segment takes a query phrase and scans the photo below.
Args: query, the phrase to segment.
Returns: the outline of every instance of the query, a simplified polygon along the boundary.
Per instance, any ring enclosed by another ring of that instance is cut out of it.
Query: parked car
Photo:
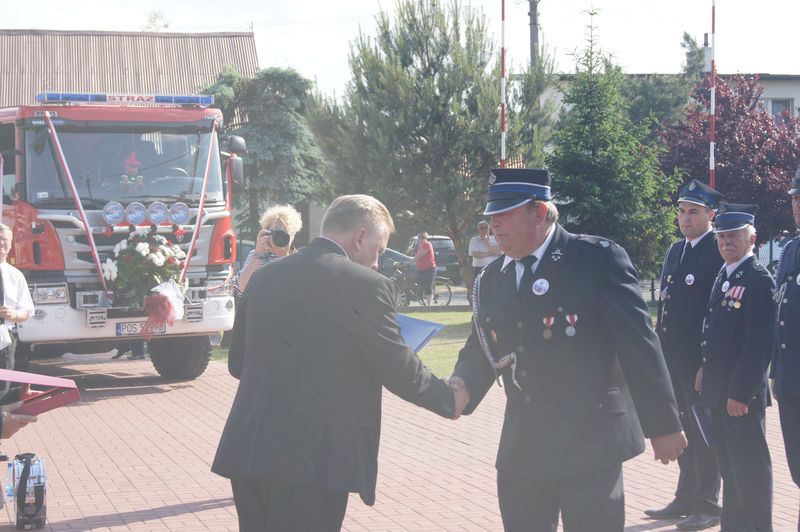
[[[454,243],[450,237],[438,235],[430,235],[427,240],[432,244],[437,267],[437,275],[449,278],[452,285],[458,285],[462,284],[461,268],[455,250]],[[414,235],[410,240],[406,254],[413,256],[415,252],[418,238]]]
[[[379,266],[378,271],[387,277],[392,278],[395,274],[395,263],[405,264],[410,263],[407,270],[416,277],[416,271],[413,257],[404,254],[396,250],[389,248],[388,247],[379,259]]]

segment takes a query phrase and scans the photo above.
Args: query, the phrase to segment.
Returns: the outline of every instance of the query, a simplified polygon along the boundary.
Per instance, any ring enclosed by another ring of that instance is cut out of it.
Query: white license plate
[[[140,336],[145,334],[152,335],[163,335],[166,331],[166,323],[163,323],[145,328],[146,321],[136,321],[134,322],[118,322],[116,325],[116,336]]]
[[[446,270],[446,266],[437,266],[437,272],[445,272]]]

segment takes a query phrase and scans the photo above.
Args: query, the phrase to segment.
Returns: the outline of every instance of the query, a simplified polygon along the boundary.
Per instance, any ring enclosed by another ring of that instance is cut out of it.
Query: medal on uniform
[[[735,309],[739,309],[741,306],[741,302],[739,301],[735,301],[733,306],[734,306]]]
[[[800,275],[799,275],[796,280],[796,283],[799,287],[800,285]]]
[[[728,307],[733,308],[735,304],[735,301],[733,299],[729,299],[731,300],[728,300]]]
[[[722,284],[721,289],[723,292],[727,292],[730,287],[730,282],[727,280]]]
[[[561,249],[557,247],[551,254],[551,260],[555,262],[558,262],[562,257],[563,253]]]
[[[539,296],[545,294],[549,289],[549,283],[545,278],[540,278],[535,281],[532,286],[532,291],[535,295]]]
[[[576,332],[575,325],[578,319],[578,314],[566,314],[566,318],[569,323],[565,330],[565,334],[569,337],[575,336]]]
[[[687,286],[691,286],[694,284],[695,280],[695,278],[693,274],[687,274],[685,278],[685,282]]]
[[[542,319],[545,326],[545,330],[543,331],[543,335],[544,339],[549,340],[552,336],[552,332],[551,327],[554,323],[555,317],[546,317]]]
[[[490,337],[493,343],[497,343],[498,342],[498,338],[496,333],[493,329],[489,331]]]
[[[668,276],[667,274],[666,280],[667,282],[671,282],[672,278],[672,276],[670,273]]]

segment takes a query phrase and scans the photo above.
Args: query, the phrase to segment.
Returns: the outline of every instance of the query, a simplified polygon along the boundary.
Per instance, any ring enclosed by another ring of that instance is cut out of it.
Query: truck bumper
[[[39,305],[34,316],[17,326],[19,341],[33,343],[45,343],[96,340],[130,339],[140,336],[141,326],[146,320],[145,316],[111,318],[106,315],[104,320],[102,309],[75,309],[67,305]],[[193,308],[191,313],[187,310],[183,319],[176,320],[174,324],[154,332],[154,337],[213,334],[231,329],[234,321],[234,306],[233,297],[225,297],[209,298]],[[198,313],[202,308],[202,316]]]

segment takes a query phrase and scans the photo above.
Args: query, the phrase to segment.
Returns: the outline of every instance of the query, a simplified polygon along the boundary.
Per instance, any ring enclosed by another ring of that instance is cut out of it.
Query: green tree
[[[350,57],[351,79],[342,102],[318,98],[314,129],[327,157],[333,182],[332,193],[367,192],[379,197],[397,218],[400,234],[424,229],[432,233],[441,233],[452,237],[466,280],[472,279],[467,243],[483,208],[489,170],[499,163],[499,62],[488,34],[484,17],[454,1],[445,6],[435,0],[400,0],[393,18],[383,11],[377,17],[377,36],[371,38],[362,34],[353,45]],[[508,158],[527,156],[521,134],[510,130]],[[514,108],[514,128],[524,124],[524,118],[535,114],[521,105]],[[531,127],[529,137],[540,134]]]
[[[258,231],[260,214],[268,203],[298,203],[306,201],[323,182],[324,166],[320,151],[306,121],[306,112],[312,83],[291,69],[273,68],[258,71],[251,79],[243,76],[233,69],[227,67],[219,76],[215,84],[205,90],[214,95],[216,103],[222,110],[228,122],[222,132],[243,136],[247,140],[248,152],[245,167],[246,179],[237,189],[235,195],[240,214],[237,218],[237,231],[253,239]]]
[[[681,74],[649,74],[625,76],[622,91],[623,95],[629,103],[628,113],[634,124],[649,123],[654,131],[658,126],[665,126],[679,118],[682,111],[688,104],[692,88],[701,78],[704,66],[704,51],[688,33],[684,33],[681,46],[685,51],[685,60]]]
[[[603,235],[614,240],[626,249],[639,272],[645,279],[658,273],[664,250],[672,240],[674,231],[674,209],[669,196],[678,185],[676,176],[666,177],[660,169],[658,157],[660,149],[645,142],[649,132],[645,125],[634,125],[630,120],[622,93],[623,73],[598,49],[591,26],[587,48],[578,55],[574,79],[564,92],[564,102],[571,108],[566,115],[563,129],[556,133],[553,152],[549,158],[549,167],[554,175],[556,198],[564,225],[573,232]]]

